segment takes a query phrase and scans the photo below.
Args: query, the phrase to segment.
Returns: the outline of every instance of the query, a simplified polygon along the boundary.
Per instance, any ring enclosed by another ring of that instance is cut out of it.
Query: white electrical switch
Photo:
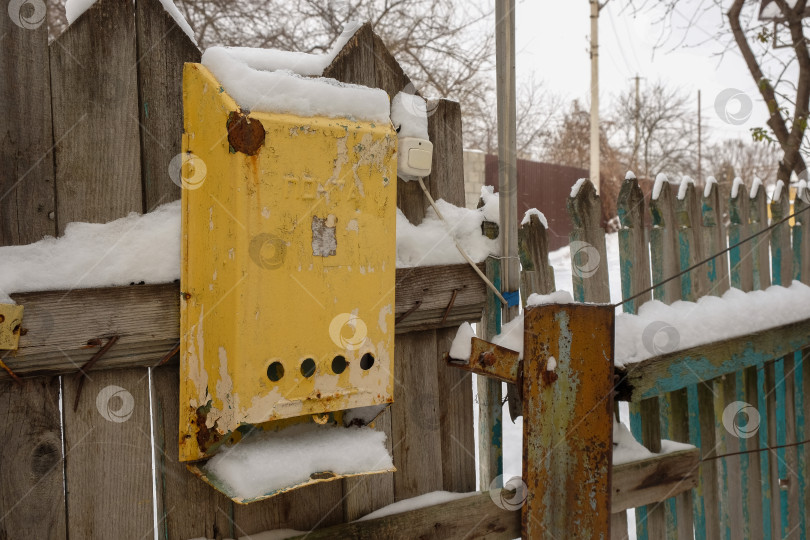
[[[425,177],[429,175],[431,171],[432,155],[433,146],[430,140],[411,137],[403,137],[399,139],[398,160],[398,175],[403,178],[410,177]]]

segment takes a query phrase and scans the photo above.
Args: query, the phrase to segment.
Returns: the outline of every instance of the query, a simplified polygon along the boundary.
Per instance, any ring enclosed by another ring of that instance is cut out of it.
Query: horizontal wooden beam
[[[629,509],[658,503],[698,486],[699,449],[691,448],[660,455],[656,455],[650,458],[614,466],[613,470],[612,485],[611,512],[616,513]]]
[[[638,401],[681,389],[696,383],[709,380],[778,358],[810,346],[810,319],[807,319],[739,337],[724,340],[662,355],[616,369],[621,381],[617,390],[617,399]]]
[[[495,504],[489,491],[448,502],[365,521],[359,521],[311,531],[300,537],[309,540],[336,538],[375,539],[380,538],[392,539],[431,538],[454,539],[470,538],[509,539],[519,537],[521,533],[521,512],[507,510]],[[699,450],[694,448],[656,456],[644,460],[613,466],[611,512],[616,513],[631,508],[656,503],[696,487],[699,458]],[[495,499],[510,502],[514,501],[514,493],[504,489]]]
[[[155,365],[164,355],[175,347],[179,340],[179,284],[167,284],[37,292],[13,294],[11,299],[25,307],[18,351],[1,351],[0,357],[10,369],[20,376],[48,375],[74,372],[95,354],[101,344],[115,334],[120,340],[95,364],[94,369],[105,369]],[[406,268],[396,270],[396,333],[433,328],[456,326],[463,322],[480,320],[485,300],[485,285],[470,266],[458,265]],[[8,374],[0,369],[0,379],[8,378]]]

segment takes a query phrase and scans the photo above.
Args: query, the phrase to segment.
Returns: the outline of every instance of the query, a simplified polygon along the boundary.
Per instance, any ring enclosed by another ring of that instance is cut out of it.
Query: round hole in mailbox
[[[284,368],[281,362],[276,361],[270,364],[267,369],[267,376],[271,381],[276,382],[282,378],[284,374]]]
[[[341,374],[346,368],[348,364],[344,356],[340,355],[335,356],[332,362],[332,371],[336,374]]]
[[[306,358],[301,365],[301,372],[303,376],[307,378],[311,377],[315,373],[316,369],[316,365],[314,359],[310,358]]]
[[[364,370],[369,370],[373,366],[375,361],[374,356],[370,353],[366,353],[361,357],[360,366]]]

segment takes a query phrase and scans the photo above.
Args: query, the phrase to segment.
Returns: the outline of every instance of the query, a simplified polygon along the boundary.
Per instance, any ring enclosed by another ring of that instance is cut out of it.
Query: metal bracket
[[[23,306],[14,304],[0,304],[0,350],[18,350],[23,314]]]

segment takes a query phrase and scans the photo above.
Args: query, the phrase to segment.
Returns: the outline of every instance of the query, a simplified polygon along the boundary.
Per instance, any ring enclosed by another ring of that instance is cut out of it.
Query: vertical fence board
[[[754,288],[758,290],[764,290],[771,285],[769,244],[770,232],[761,234],[751,242]],[[763,187],[759,187],[749,201],[749,213],[750,233],[754,234],[768,227],[767,196]]]
[[[658,197],[649,201],[653,227],[650,232],[650,251],[652,282],[657,283],[678,273],[679,268],[677,247],[678,243],[678,230],[675,213],[675,209],[669,183],[663,182]],[[664,398],[666,407],[654,407],[648,399],[631,408],[631,413],[638,415],[639,419],[635,423],[636,429],[640,429],[641,441],[651,450],[656,451],[660,449],[660,433],[654,436],[650,431],[660,425],[668,437],[676,440],[689,441],[689,434],[687,413],[688,409],[688,395],[686,390],[671,393]],[[693,521],[701,516],[693,510],[692,494],[687,492],[655,508],[637,511],[637,524],[645,517],[645,512],[651,515],[646,519],[652,523],[661,520],[667,527],[666,536],[671,537],[678,535],[679,531],[691,529]],[[656,289],[652,292],[656,300],[671,303],[680,297],[680,277]],[[650,528],[650,538],[657,538]],[[673,346],[668,341],[663,347]],[[643,256],[637,253],[633,257]],[[664,415],[659,411],[664,408]]]
[[[704,252],[701,208],[696,195],[694,185],[691,180],[684,178],[675,201],[675,216],[678,229],[678,239],[680,270],[684,270],[692,266],[703,258]],[[681,299],[694,301],[708,292],[706,266],[687,272],[681,276]]]
[[[275,529],[311,530],[341,523],[343,519],[343,510],[341,502],[343,491],[342,481],[330,481],[301,488],[261,501],[245,505],[234,504],[234,534],[237,538]]]
[[[794,197],[793,212],[797,213],[792,230],[792,239],[794,279],[810,285],[810,215],[809,202],[810,196],[806,184],[800,184]],[[796,388],[802,390],[796,396],[797,438],[802,441],[810,436],[808,425],[810,418],[810,349],[805,349],[796,353]],[[807,522],[810,511],[810,484],[807,477],[810,472],[810,445],[803,445],[798,451],[800,485],[799,490],[801,522],[800,537],[805,538],[807,534]]]
[[[392,406],[392,422],[394,461],[397,470],[394,474],[395,499],[399,500],[442,489],[443,485],[441,456],[440,414],[438,397],[439,391],[437,378],[429,375],[435,373],[436,334],[432,332],[412,332],[398,335],[395,356],[397,374],[395,379],[394,402]]]
[[[787,481],[787,490],[780,489],[780,507],[782,515],[782,527],[781,534],[783,538],[798,538],[800,521],[799,512],[798,448],[794,447],[779,449],[779,477]],[[778,440],[780,445],[797,443],[794,395],[795,388],[794,361],[792,354],[777,360],[776,369],[781,372],[777,378],[777,399],[780,405],[777,409]],[[774,226],[770,234],[772,273],[774,284],[789,287],[793,278],[794,269],[790,226],[788,221]],[[772,219],[775,223],[791,214],[788,188],[782,184],[776,188],[780,193],[774,193],[775,198],[770,205]]]
[[[181,152],[181,136],[183,129],[182,88],[182,73],[184,62],[200,62],[200,51],[157,0],[138,0],[135,4],[139,111],[140,125],[141,159],[144,211],[150,211],[157,206],[180,198],[180,188],[171,180],[168,171],[170,161]]]
[[[439,399],[442,475],[443,489],[452,492],[469,492],[476,490],[475,459],[475,450],[472,385],[471,372],[449,368],[443,359],[449,353],[457,328],[444,328],[436,331],[437,350],[435,356],[437,360]]]
[[[524,305],[531,294],[549,294],[555,290],[554,268],[548,263],[548,241],[546,228],[536,215],[531,215],[528,222],[519,226],[518,234],[519,254],[521,261],[521,300]]]
[[[644,229],[644,196],[638,184],[637,180],[635,176],[625,179],[621,187],[618,199],[617,208],[621,228],[618,232],[622,295],[625,299],[651,287],[649,256],[649,248]],[[651,299],[651,293],[648,292],[622,305],[625,313],[637,313],[638,307]]]
[[[185,464],[179,462],[179,368],[175,365],[160,367],[152,370],[153,420],[155,443],[155,460],[158,521],[158,539],[183,539],[201,537],[217,540],[234,536],[232,517],[232,502],[210,486],[200,480],[186,468]]]
[[[781,524],[782,520],[781,509],[781,495],[779,485],[779,458],[776,450],[770,450],[762,453],[768,457],[768,467],[763,466],[763,472],[767,473],[769,478],[768,501],[770,507],[771,523],[771,534],[773,538],[781,538]],[[777,411],[776,388],[776,371],[775,360],[765,363],[764,372],[764,383],[763,387],[764,401],[767,423],[765,433],[767,446],[771,448],[777,446]]]
[[[601,303],[610,303],[610,292],[608,284],[608,269],[604,231],[601,226],[602,220],[600,198],[591,182],[587,179],[580,188],[576,196],[567,200],[568,211],[573,223],[573,229],[569,237],[570,242],[574,300]]]
[[[344,493],[343,498],[344,521],[349,522],[357,519],[384,506],[394,502],[394,486],[393,473],[386,473],[344,479],[343,489]],[[393,443],[391,439],[392,427],[392,415],[390,406],[374,420],[374,429],[385,432],[387,436],[386,445],[389,451],[393,456]]]
[[[66,538],[66,522],[63,483],[63,469],[59,401],[59,377],[38,377],[24,380],[21,385],[11,381],[0,383],[0,441],[0,478],[0,538]]]
[[[68,520],[68,536],[76,538],[138,538],[153,536],[152,457],[150,431],[148,372],[145,368],[92,371],[83,385],[77,411],[73,409],[78,387],[75,376],[64,376],[64,432],[66,456],[66,477]]]
[[[716,184],[711,182],[708,197],[701,196],[699,201],[692,184],[688,184],[681,192],[685,195],[679,202],[680,222],[684,230],[692,229],[691,235],[683,234],[681,244],[682,253],[681,268],[683,269],[718,253],[726,247],[719,205],[719,197]],[[719,529],[720,536],[729,539],[741,537],[743,526],[739,456],[731,456],[716,461],[716,487],[720,518]],[[717,455],[740,451],[739,439],[725,429],[721,419],[726,405],[736,400],[736,378],[731,374],[706,383],[713,391],[713,401],[702,414],[713,417]],[[691,272],[690,286],[682,286],[683,298],[694,301],[707,294],[722,295],[728,287],[728,276],[725,255],[714,259]],[[722,270],[727,273],[721,274],[717,271]]]
[[[749,236],[751,231],[749,223],[749,201],[745,185],[741,183],[735,197],[729,197],[729,212],[728,243],[730,247],[737,244]],[[747,242],[729,250],[729,258],[731,286],[746,292],[753,290],[753,267],[752,242]],[[736,181],[742,182],[738,178]]]
[[[479,469],[480,489],[489,489],[493,482],[503,474],[502,387],[502,383],[492,378],[477,376],[477,388],[479,419],[478,429],[479,445]],[[502,313],[500,300],[488,288],[487,293],[487,301],[479,331],[479,337],[489,341],[501,331],[501,320]],[[489,256],[486,261],[486,276],[500,290],[501,286],[500,271],[500,262],[497,258]],[[495,487],[502,487],[504,482],[500,481]]]
[[[45,20],[45,6],[41,3],[41,10],[35,8],[31,14],[24,10],[38,5],[34,3],[17,3],[18,11],[13,13],[13,4],[9,4],[9,11],[0,17],[0,44],[4,53],[0,59],[0,103],[0,145],[0,245],[14,245],[34,242],[46,235],[55,235],[55,221],[50,216],[55,210],[55,197],[53,173],[51,102],[47,24]]]
[[[763,512],[767,507],[771,535],[775,538],[781,538],[781,515],[780,494],[778,478],[778,459],[776,451],[761,452],[761,463],[763,478]],[[773,362],[768,362],[760,374],[760,398],[759,409],[765,413],[762,417],[764,421],[760,428],[760,447],[777,445],[776,418],[775,367]],[[771,284],[770,267],[769,233],[764,233],[751,241],[751,251],[753,278],[753,286],[755,290],[764,290]],[[749,196],[749,224],[751,235],[768,227],[767,198],[764,188],[755,183]]]
[[[721,206],[719,190],[716,182],[711,182],[708,195],[701,198],[702,236],[703,255],[707,257],[723,251],[727,247],[726,240],[726,232],[723,219],[723,210]],[[730,288],[730,279],[728,259],[729,255],[725,254],[710,260],[703,269],[709,285],[707,294],[720,296]]]
[[[75,21],[50,47],[54,137],[56,141],[56,164],[57,220],[59,232],[63,234],[66,224],[73,221],[108,222],[133,211],[142,212],[136,57],[134,13],[132,3],[113,0],[100,0]]]
[[[743,534],[745,538],[764,538],[764,526],[762,502],[762,472],[759,453],[754,451],[759,448],[759,438],[755,436],[743,440],[741,450],[749,452],[740,456],[740,465],[742,473],[741,482],[743,513],[745,518]],[[743,401],[757,407],[759,401],[758,394],[757,375],[758,369],[755,365],[744,370],[740,375],[740,383],[737,396],[738,400]]]
[[[750,453],[740,455],[741,483],[744,514],[743,531],[746,538],[763,538],[766,530],[770,535],[770,528],[764,526],[764,518],[770,519],[770,512],[763,516],[763,504],[762,467],[759,453],[753,451],[759,449],[759,436],[742,439],[742,450]],[[738,189],[735,197],[730,197],[728,202],[729,214],[729,223],[727,230],[729,247],[735,245],[750,235],[749,214],[749,200],[746,186],[737,178]],[[745,292],[753,291],[753,246],[751,241],[729,250],[729,268],[731,285]],[[745,369],[741,375],[737,398],[758,408],[759,396],[757,381],[758,369],[755,365]]]

